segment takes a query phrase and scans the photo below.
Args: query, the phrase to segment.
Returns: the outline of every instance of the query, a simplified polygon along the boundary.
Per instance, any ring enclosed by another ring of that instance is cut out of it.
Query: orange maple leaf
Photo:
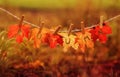
[[[49,30],[45,28],[44,27],[40,33],[39,32],[40,29],[38,28],[33,28],[31,31],[30,40],[33,40],[34,44],[33,43],[34,48],[39,48],[41,43],[43,39],[42,39],[45,33],[48,32],[49,32]]]
[[[84,34],[81,32],[76,33],[76,39],[75,44],[78,44],[79,47],[77,48],[79,49],[83,52],[85,52],[85,48],[87,47],[88,48],[93,48],[94,46],[94,44],[91,38],[91,34],[86,30]]]

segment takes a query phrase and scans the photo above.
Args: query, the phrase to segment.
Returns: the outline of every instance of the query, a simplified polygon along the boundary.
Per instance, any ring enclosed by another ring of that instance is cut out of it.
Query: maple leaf
[[[104,23],[102,28],[101,29],[104,34],[111,34],[112,32],[112,30],[110,26],[109,27],[107,23]]]
[[[34,48],[39,48],[40,46],[41,40],[38,38],[34,38]]]
[[[32,40],[37,37],[39,30],[39,28],[35,28],[31,29],[31,31],[29,40]]]
[[[34,28],[31,30],[30,39],[31,40],[34,38],[40,36],[38,35],[43,35],[48,32],[49,33],[50,32],[49,29],[45,28],[44,27],[40,33],[39,32],[40,29],[38,28]]]
[[[85,52],[85,47],[90,48],[94,48],[94,44],[91,38],[91,34],[86,30],[84,34],[81,32],[76,33],[75,45],[76,44],[80,45],[78,46],[78,50],[79,49],[83,52]]]
[[[41,38],[42,43],[50,44],[49,43],[50,34],[48,33],[44,33]]]
[[[42,42],[47,44],[50,45],[51,48],[54,48],[58,45],[63,45],[63,40],[61,35],[57,34],[49,33],[45,33],[43,37],[42,38]]]
[[[19,30],[19,26],[15,25],[11,25],[8,30],[8,38],[12,38],[13,37],[17,34]]]
[[[25,36],[27,38],[29,38],[30,28],[30,26],[28,25],[25,25],[21,26],[21,31],[24,37]]]
[[[99,37],[100,42],[102,43],[106,43],[107,37],[105,34],[100,34]]]
[[[40,33],[39,32],[40,29],[38,28],[33,28],[31,31],[30,39],[28,40],[33,40],[34,46],[33,44],[34,48],[39,48],[41,43],[43,41],[43,37],[45,40],[44,36],[46,32],[49,32],[49,30],[45,28],[44,27]]]
[[[33,40],[34,45],[33,43],[34,48],[39,48],[41,42],[39,37],[38,39],[38,36],[39,28],[34,28],[31,30],[30,38],[29,39],[30,41]]]
[[[90,31],[91,35],[91,39],[92,38],[94,42],[98,39],[98,34],[95,34],[99,32],[95,29],[91,29]]]
[[[50,34],[50,39],[48,39],[49,41],[50,47],[53,48],[57,46],[59,43],[59,45],[63,45],[63,43],[62,36],[58,34],[53,35],[55,34]]]
[[[23,36],[21,35],[17,35],[16,38],[16,42],[20,44],[23,40]]]
[[[104,24],[101,28],[99,25],[95,27],[95,28],[90,30],[91,36],[93,40],[94,41],[98,40],[102,43],[105,43],[107,40],[107,35],[112,33],[112,28],[111,30],[110,26],[108,26],[105,22]]]
[[[68,33],[60,33],[61,36],[62,34],[63,40],[63,45],[64,49],[63,47],[64,52],[67,52],[70,47],[75,48],[73,49],[77,49],[78,45],[77,47],[77,44],[75,44],[75,40],[76,36],[71,34],[71,35],[68,36]]]
[[[22,25],[20,28],[19,25],[11,25],[8,30],[8,38],[11,38],[16,37],[16,42],[21,43],[22,42],[24,37],[28,38],[30,30],[30,26],[28,25]]]

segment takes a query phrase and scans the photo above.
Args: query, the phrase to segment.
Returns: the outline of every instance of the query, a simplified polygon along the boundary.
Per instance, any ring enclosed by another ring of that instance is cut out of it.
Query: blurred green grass
[[[51,0],[53,1],[49,0],[0,0],[0,5],[9,6],[13,5],[12,6],[27,8],[43,9],[58,9],[69,8],[73,8],[74,7],[79,3],[80,6],[78,7],[83,7],[89,5],[86,3],[90,2],[94,7],[99,8],[106,8],[112,6],[120,8],[120,0],[108,0],[110,1],[106,0],[90,0],[92,1],[86,0]]]
[[[120,8],[120,0],[91,0],[94,2],[95,6],[99,7],[100,9],[100,7],[103,8],[114,7],[112,6],[119,8]]]
[[[27,8],[25,7],[30,8],[43,9],[47,8],[46,9],[50,8],[54,9],[59,8],[63,9],[61,8],[69,8],[74,6],[76,2],[76,0],[51,0],[53,1],[49,0],[0,0],[0,5],[10,5],[20,7]]]

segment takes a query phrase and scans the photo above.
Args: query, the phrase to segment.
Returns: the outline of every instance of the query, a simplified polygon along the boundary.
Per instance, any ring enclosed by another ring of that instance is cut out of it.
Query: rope
[[[18,20],[22,19],[12,13],[0,7],[0,10],[8,14]],[[117,15],[105,21],[105,22],[109,22],[115,19],[120,17],[120,13],[119,15]],[[24,20],[23,22],[32,26],[35,27],[39,28],[40,27],[34,24]],[[91,27],[87,27],[84,29],[89,29],[94,27],[98,24],[94,25],[89,26]],[[72,32],[77,32],[82,30],[80,29],[76,29],[72,30]],[[67,31],[60,31],[63,32],[69,32]],[[53,29],[52,31],[54,31]]]
[[[17,16],[6,10],[0,7],[0,10],[8,14],[18,20],[19,20],[22,19]],[[24,20],[23,22],[30,25],[34,27],[38,27],[38,28],[40,27],[34,24]]]

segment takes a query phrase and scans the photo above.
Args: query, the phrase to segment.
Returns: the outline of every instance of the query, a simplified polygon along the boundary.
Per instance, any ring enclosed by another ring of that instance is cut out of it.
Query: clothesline
[[[12,13],[8,11],[7,10],[0,7],[0,10],[4,12],[17,19],[17,20],[21,20],[22,19]],[[104,21],[105,22],[109,22],[119,17],[120,17],[120,13],[119,15],[117,15],[109,19]],[[39,26],[32,23],[24,20],[23,22],[32,26],[35,27],[39,28]],[[97,25],[92,25],[89,27],[85,27],[85,29],[89,29],[95,27]],[[79,29],[75,29],[70,32],[76,32],[81,30]],[[68,32],[66,31],[61,31],[64,32]]]

